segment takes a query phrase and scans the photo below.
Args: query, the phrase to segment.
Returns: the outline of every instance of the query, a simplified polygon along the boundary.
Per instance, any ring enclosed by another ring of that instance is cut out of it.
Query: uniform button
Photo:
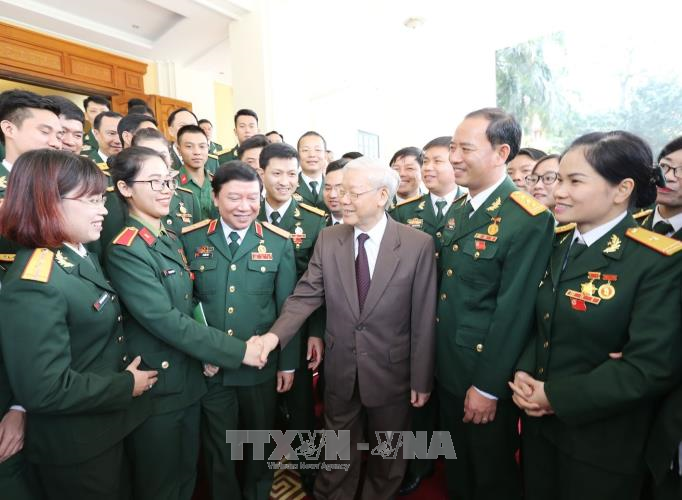
[[[439,257],[439,252],[435,252],[435,258],[438,259]]]
[[[446,273],[446,274],[448,277],[452,277],[453,273],[454,274],[452,269],[448,269]]]
[[[546,320],[548,320],[550,318],[550,314],[547,312],[543,315],[543,319]]]
[[[447,295],[446,293],[442,293],[440,297],[442,299],[440,300],[445,300],[447,299]]]
[[[232,307],[228,307],[227,310],[228,314],[233,314],[234,312],[234,308]]]
[[[180,276],[184,276],[184,274],[181,270],[180,272]]]
[[[264,273],[266,272],[266,268],[263,266],[261,266],[260,270],[263,274]]]
[[[436,237],[440,238],[442,235],[443,234],[439,231],[437,232],[436,233]]]
[[[234,293],[236,289],[235,286],[231,285],[229,287],[229,291],[230,293]]]
[[[234,335],[234,331],[232,329],[228,329],[227,331],[227,335],[229,336],[233,336]]]
[[[475,348],[478,353],[482,352],[484,348],[483,344],[477,344]]]
[[[474,254],[474,259],[478,259],[480,256],[480,252],[476,251]]]
[[[545,341],[543,345],[543,346],[546,350],[549,346],[549,342],[547,341]]]
[[[173,222],[172,219],[167,219],[166,222],[167,225],[172,225]]]
[[[117,336],[117,341],[118,343],[122,343],[124,341],[124,337],[123,336],[119,336],[118,338]]]
[[[362,325],[358,325],[357,330],[361,330],[360,331],[364,330],[364,325],[360,324]]]
[[[165,370],[169,368],[170,364],[168,361],[162,361],[161,366],[161,368]]]
[[[235,271],[237,268],[236,264],[231,264],[230,266],[230,270],[233,271]]]
[[[126,355],[124,355],[122,359],[125,362],[129,361],[128,360],[128,356]]]
[[[456,244],[455,243],[452,247],[452,249],[455,253],[456,252],[459,250],[459,246]]]
[[[539,368],[538,369],[538,374],[542,375],[544,373],[544,369],[545,368],[541,367]]]
[[[204,265],[200,265],[199,269],[202,273],[205,269],[205,266]]]
[[[119,322],[123,321],[122,320],[122,316],[120,315],[118,315],[117,320]]]
[[[436,322],[439,323],[439,317],[436,317]]]
[[[117,296],[116,295],[112,295],[112,301],[116,301],[117,300]]]
[[[188,300],[189,298],[189,294],[185,294],[184,298],[186,299],[184,300]]]

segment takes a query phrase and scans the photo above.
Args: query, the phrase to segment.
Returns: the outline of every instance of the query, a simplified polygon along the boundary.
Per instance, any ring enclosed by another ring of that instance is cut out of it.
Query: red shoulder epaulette
[[[186,174],[182,174],[180,177],[180,181],[181,185],[184,185],[188,183],[188,178]]]
[[[207,232],[208,235],[213,234],[216,230],[218,219],[212,219],[210,223]]]
[[[147,228],[144,227],[139,230],[139,234],[142,239],[144,240],[147,245],[151,247],[154,243],[157,240]]]
[[[258,237],[261,239],[263,238],[263,229],[261,224],[257,221],[256,220],[254,224],[255,226],[255,231]]]
[[[112,242],[113,244],[126,246],[130,246],[138,233],[138,229],[131,227],[125,227],[119,234]]]

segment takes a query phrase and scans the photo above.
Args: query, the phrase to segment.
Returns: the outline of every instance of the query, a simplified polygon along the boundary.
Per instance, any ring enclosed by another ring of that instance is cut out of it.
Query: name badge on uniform
[[[274,259],[272,253],[268,252],[264,244],[264,241],[261,241],[261,243],[258,247],[256,252],[251,252],[251,260],[257,261],[266,260],[270,261]]]
[[[409,219],[405,222],[411,227],[417,229],[421,229],[423,226],[423,219],[416,217],[414,218]]]
[[[174,269],[166,269],[168,270],[163,270],[162,273],[164,277],[168,277],[173,275],[176,274],[176,270]]]
[[[94,309],[99,312],[109,301],[111,298],[110,294],[108,292],[104,292],[93,305]]]
[[[195,251],[195,258],[211,258],[213,255],[214,247],[210,246],[199,246]]]

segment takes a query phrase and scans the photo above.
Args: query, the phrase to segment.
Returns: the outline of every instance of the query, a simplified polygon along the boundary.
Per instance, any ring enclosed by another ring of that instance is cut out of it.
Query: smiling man
[[[105,165],[109,157],[113,156],[121,151],[123,147],[117,129],[119,123],[123,116],[118,113],[110,111],[106,111],[101,113],[94,119],[92,131],[97,142],[98,147],[87,152],[86,156],[96,163]]]
[[[457,453],[457,460],[445,460],[449,497],[466,500],[521,499],[520,474],[514,458],[518,443],[518,414],[507,385],[519,355],[530,335],[536,293],[552,248],[554,221],[547,209],[527,193],[518,191],[505,169],[506,163],[518,153],[522,130],[513,116],[497,108],[485,108],[468,114],[456,129],[450,145],[450,158],[457,184],[468,188],[468,196],[457,201],[452,222],[444,231],[439,263],[441,275],[438,306],[436,375],[439,383],[440,419],[442,429],[450,433]]]
[[[220,164],[238,158],[238,152],[239,146],[243,144],[246,140],[255,135],[259,134],[258,116],[255,111],[248,109],[239,109],[234,117],[234,131],[237,141],[237,145],[230,150],[224,150],[216,152],[218,156]]]
[[[375,431],[404,431],[410,429],[410,408],[424,406],[432,390],[435,335],[436,276],[433,239],[426,234],[396,222],[385,214],[399,184],[398,175],[388,167],[372,160],[362,158],[349,162],[344,169],[341,192],[344,223],[328,228],[321,232],[308,267],[271,331],[263,337],[264,353],[274,348],[280,341],[285,346],[311,314],[325,302],[327,309],[324,409],[325,430],[350,430],[350,461],[348,469],[321,470],[315,483],[315,498],[336,499],[355,498],[360,478],[361,456],[356,444],[367,436],[373,450],[378,444]],[[368,458],[365,478],[360,498],[376,500],[394,498],[399,489],[406,465],[401,453],[390,461],[372,452]],[[394,434],[393,446],[399,435]]]
[[[191,190],[195,198],[195,205],[198,209],[197,216],[201,219],[212,217],[216,214],[211,195],[211,182],[213,175],[205,166],[208,155],[208,140],[202,129],[196,125],[186,125],[177,132],[178,147],[183,163],[179,175],[180,186]]]
[[[420,195],[421,169],[423,162],[423,151],[415,147],[407,147],[401,149],[394,154],[389,163],[389,165],[400,175],[400,184],[395,199],[395,205],[414,199]]]
[[[299,184],[296,192],[295,199],[324,210],[324,201],[322,195],[322,191],[324,188],[324,178],[323,173],[327,165],[326,156],[326,141],[320,134],[314,131],[308,131],[301,136],[298,141],[297,146],[300,162],[301,171],[299,175]]]
[[[86,154],[92,151],[97,151],[98,147],[98,143],[94,134],[94,123],[95,119],[99,114],[110,110],[110,103],[105,97],[99,96],[88,96],[83,102],[83,107],[85,111],[85,116],[90,125],[90,130],[84,138],[84,145],[82,149],[82,153]]]

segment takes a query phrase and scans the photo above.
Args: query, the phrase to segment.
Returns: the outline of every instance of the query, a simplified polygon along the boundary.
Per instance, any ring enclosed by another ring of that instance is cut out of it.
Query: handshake
[[[246,349],[242,363],[245,365],[257,367],[261,369],[266,365],[269,353],[275,349],[279,343],[279,339],[274,333],[267,333],[260,336],[254,335],[246,341]],[[203,372],[205,376],[210,378],[217,374],[220,368],[211,364],[205,363]]]

